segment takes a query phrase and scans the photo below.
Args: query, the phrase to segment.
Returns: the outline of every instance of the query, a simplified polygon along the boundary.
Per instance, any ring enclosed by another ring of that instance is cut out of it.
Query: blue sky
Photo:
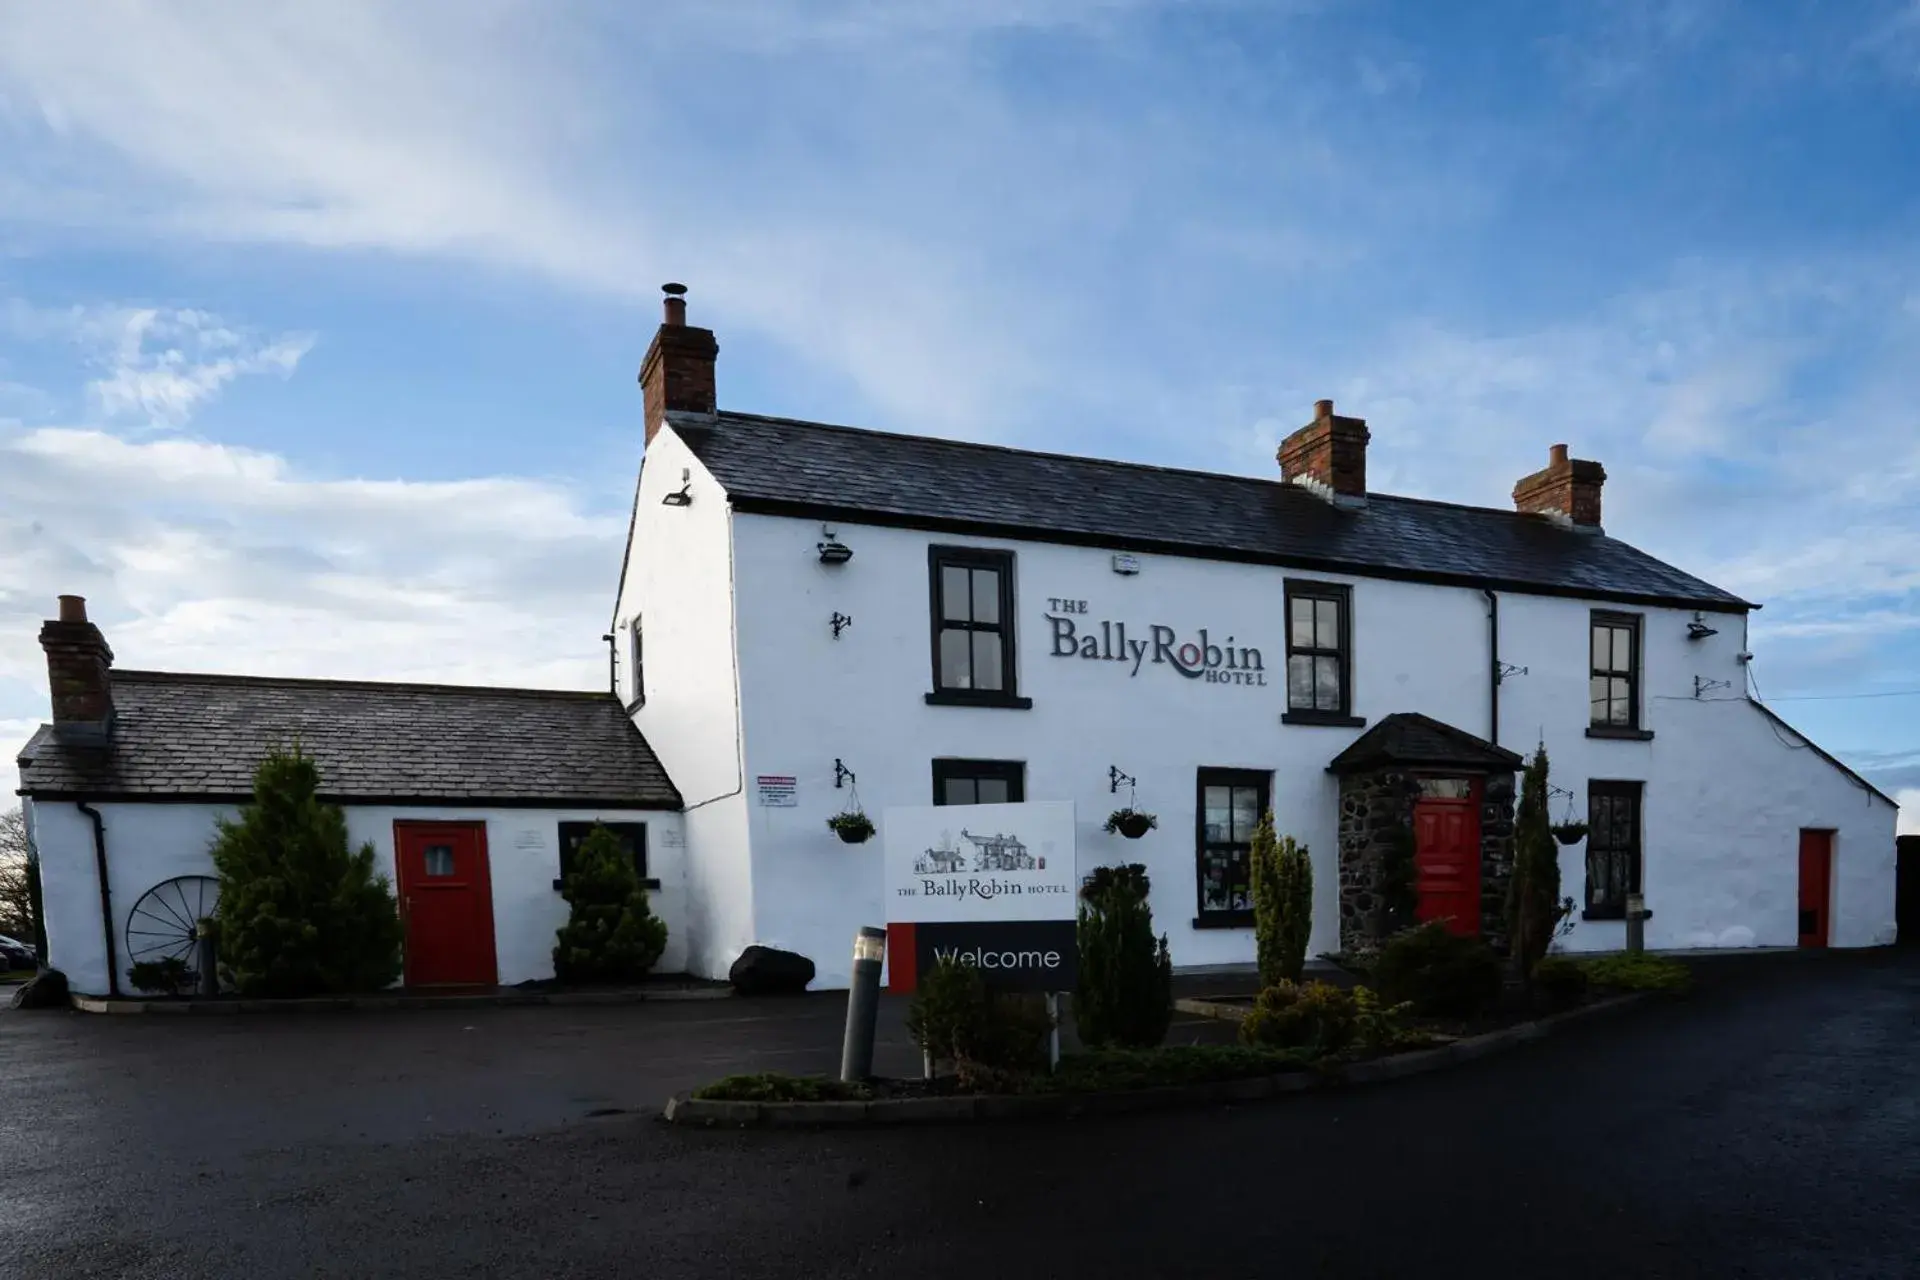
[[[1258,475],[1320,396],[1370,420],[1375,488],[1497,505],[1557,440],[1608,466],[1608,531],[1766,604],[1754,621],[1755,678],[1785,715],[1920,811],[1920,697],[1848,697],[1920,689],[1920,239],[1920,5],[1913,0],[1473,4],[1104,0],[779,0],[538,5],[525,1],[217,5],[97,3],[0,8],[0,744],[23,739],[45,712],[44,668],[32,635],[59,591],[86,593],[126,666],[593,686],[640,439],[636,373],[667,278],[689,282],[693,317],[719,333],[721,402],[739,408]]]

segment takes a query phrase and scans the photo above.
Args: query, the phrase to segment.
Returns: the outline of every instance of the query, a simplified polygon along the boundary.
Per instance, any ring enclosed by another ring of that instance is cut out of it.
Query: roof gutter
[[[93,829],[104,938],[106,950],[109,996],[118,996],[118,960],[113,925],[113,915],[108,874],[108,863],[103,818],[99,811],[84,799],[76,802],[77,810],[91,819]]]

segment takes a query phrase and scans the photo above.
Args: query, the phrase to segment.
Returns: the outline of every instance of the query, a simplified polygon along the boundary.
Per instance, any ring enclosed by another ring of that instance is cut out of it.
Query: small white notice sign
[[[791,775],[759,775],[755,779],[759,804],[764,807],[797,807],[797,778]]]

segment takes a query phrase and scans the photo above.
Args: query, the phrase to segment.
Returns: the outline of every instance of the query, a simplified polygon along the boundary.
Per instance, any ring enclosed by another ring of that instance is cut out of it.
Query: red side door
[[[395,828],[397,875],[406,935],[405,980],[409,986],[448,985],[491,985],[498,981],[489,871],[484,822],[435,823],[396,821]]]
[[[1830,894],[1833,840],[1833,831],[1802,829],[1800,833],[1799,856],[1799,907],[1798,946],[1810,948],[1826,948],[1829,942]]]
[[[1480,931],[1481,897],[1479,808],[1477,800],[1425,797],[1418,800],[1414,808],[1416,916],[1417,921],[1444,920],[1453,933],[1476,936]]]

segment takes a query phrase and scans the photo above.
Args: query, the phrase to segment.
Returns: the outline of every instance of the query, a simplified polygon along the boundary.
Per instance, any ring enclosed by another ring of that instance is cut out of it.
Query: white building
[[[1619,948],[1628,894],[1643,895],[1650,948],[1884,944],[1894,940],[1895,804],[1744,694],[1749,604],[1601,532],[1602,469],[1553,446],[1547,466],[1516,485],[1514,511],[1473,508],[1366,492],[1367,425],[1326,403],[1283,444],[1273,478],[1214,475],[715,411],[716,343],[673,296],[642,369],[646,446],[615,606],[616,693],[587,694],[113,672],[107,644],[71,597],[44,630],[56,715],[22,753],[22,792],[44,870],[50,958],[84,992],[122,982],[143,898],[178,877],[207,876],[214,816],[243,802],[260,751],[296,736],[320,764],[356,838],[372,841],[408,905],[408,982],[510,982],[549,977],[562,842],[594,819],[625,824],[671,934],[662,968],[718,977],[755,942],[810,956],[822,986],[845,985],[856,928],[884,922],[880,842],[842,844],[825,820],[858,800],[877,822],[888,805],[1070,799],[1077,807],[1079,868],[1137,860],[1150,868],[1155,918],[1181,967],[1251,962],[1246,846],[1260,811],[1311,849],[1316,875],[1314,953],[1362,940],[1380,927],[1383,866],[1410,840],[1420,914],[1499,937],[1517,755],[1544,743],[1552,763],[1554,817],[1589,821],[1587,839],[1563,849],[1563,888],[1578,904],[1570,949]],[[1103,831],[1108,812],[1131,802],[1159,825],[1136,842]]]
[[[697,972],[718,973],[750,942],[792,949],[814,958],[825,985],[845,984],[856,927],[882,922],[880,843],[840,844],[824,821],[852,801],[840,764],[876,822],[888,805],[1026,799],[1076,802],[1081,865],[1140,860],[1151,870],[1154,915],[1181,967],[1252,961],[1244,851],[1258,810],[1311,849],[1316,872],[1315,953],[1337,949],[1375,910],[1379,846],[1396,822],[1415,831],[1422,911],[1497,933],[1515,760],[1493,747],[1550,752],[1554,816],[1590,819],[1593,834],[1563,851],[1563,889],[1579,904],[1569,948],[1619,949],[1627,893],[1644,894],[1650,948],[1888,944],[1894,937],[1895,804],[1745,695],[1748,603],[1607,536],[1600,528],[1603,469],[1553,446],[1547,468],[1519,481],[1514,510],[1479,509],[1366,492],[1367,426],[1321,402],[1312,423],[1287,438],[1272,479],[1205,474],[715,411],[715,341],[674,298],[642,368],[647,443],[613,623],[622,640],[621,694],[686,798],[689,954]],[[1137,842],[1103,832],[1106,815],[1132,798],[1159,826]],[[1346,779],[1328,767],[1349,751]]]

